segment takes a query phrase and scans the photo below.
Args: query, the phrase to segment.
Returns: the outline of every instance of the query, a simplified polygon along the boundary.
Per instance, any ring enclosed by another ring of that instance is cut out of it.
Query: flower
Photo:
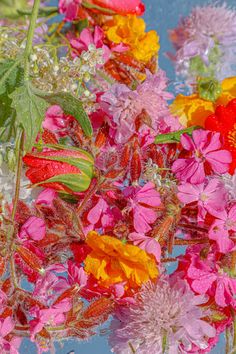
[[[149,254],[151,254],[155,256],[157,262],[160,262],[161,256],[161,247],[160,245],[155,238],[145,236],[145,235],[134,232],[130,234],[129,235],[129,240],[133,242],[134,245],[139,247],[145,251]]]
[[[107,287],[115,284],[125,282],[127,287],[136,288],[151,279],[156,279],[158,272],[154,259],[147,254],[146,252],[135,246],[127,244],[123,244],[122,241],[112,237],[104,235],[100,236],[97,232],[91,231],[86,238],[86,244],[93,250],[86,258],[84,262],[85,266],[85,270],[88,274],[92,274],[100,283],[102,285]]]
[[[236,96],[236,77],[232,77],[230,78],[224,79],[221,83],[222,92],[219,98],[215,102],[209,101],[200,97],[199,93],[195,93],[189,96],[185,96],[181,94],[177,95],[175,99],[171,105],[171,112],[179,117],[180,122],[185,126],[189,126],[196,125],[204,127],[204,123],[206,118],[215,111],[216,106],[222,104],[226,104]]]
[[[20,230],[19,237],[22,238],[20,239],[29,238],[33,240],[41,240],[45,237],[46,231],[46,227],[45,222],[43,219],[33,216],[32,216],[23,224]]]
[[[183,183],[178,186],[178,195],[177,193],[178,198],[182,203],[187,204],[197,202],[198,208],[198,221],[204,221],[207,212],[211,213],[211,215],[213,211],[214,214],[224,210],[226,203],[226,199],[227,193],[222,182],[215,178],[210,180],[207,184],[203,183],[198,184],[194,185],[190,183]],[[220,199],[221,203],[218,203]]]
[[[227,213],[225,209],[221,211],[222,212],[216,214],[217,219],[214,221],[210,228],[209,233],[209,238],[216,241],[219,247],[220,252],[225,253],[229,252],[236,249],[236,244],[230,237],[231,233],[229,232],[232,231],[234,235],[236,230],[236,204],[234,204]]]
[[[144,20],[134,15],[122,16],[117,15],[110,20],[105,23],[104,29],[107,37],[109,41],[115,44],[122,44],[129,46],[129,49],[126,53],[134,58],[138,61],[142,62],[147,63],[155,56],[156,56],[159,49],[159,38],[156,32],[152,30],[146,33],[145,30],[145,24]]]
[[[19,353],[18,350],[21,343],[21,339],[16,337],[14,337],[10,340],[8,340],[4,337],[7,337],[9,333],[11,333],[15,326],[15,324],[11,317],[7,317],[5,318],[0,320],[0,347],[3,353],[17,354]]]
[[[130,1],[122,0],[89,0],[89,2],[93,3],[102,7],[108,9],[112,10],[118,14],[122,15],[135,14],[139,16],[143,14],[145,10],[145,7],[143,3],[139,0],[128,0]]]
[[[157,217],[157,212],[153,209],[161,205],[161,201],[159,193],[155,190],[155,184],[152,182],[147,182],[141,189],[140,187],[136,188],[129,187],[124,190],[124,194],[128,200],[128,209],[133,211],[133,218],[134,228],[136,232],[143,234],[151,230],[150,224],[152,224],[156,221]]]
[[[89,48],[93,47],[97,49],[101,49],[103,51],[103,55],[104,63],[100,63],[103,64],[110,58],[111,52],[108,46],[106,46],[103,42],[104,38],[104,34],[103,30],[99,26],[95,26],[94,32],[92,33],[91,29],[87,28],[83,29],[81,33],[80,34],[79,38],[71,39],[70,42],[71,45],[74,50],[73,53],[74,56],[77,56],[77,54],[81,54],[84,50],[86,52]]]
[[[214,133],[200,129],[199,129],[192,132],[192,140],[189,135],[185,134],[181,135],[181,143],[184,149],[192,154],[187,158],[180,158],[175,161],[172,166],[172,170],[176,175],[176,177],[182,181],[189,182],[193,184],[203,183],[206,175],[209,174],[209,170],[215,173],[221,174],[227,172],[227,171],[232,160],[231,155],[229,151],[220,149],[222,145],[220,139],[220,133]]]
[[[26,171],[26,175],[30,180],[34,184],[54,189],[66,193],[85,191],[89,187],[91,179],[93,175],[93,164],[94,162],[92,156],[83,150],[73,148],[75,149],[65,150],[53,150],[28,154],[23,159],[24,163],[30,168]]]
[[[65,20],[68,21],[72,21],[76,19],[77,17],[78,11],[81,4],[82,0],[59,0],[59,11],[60,13],[65,15]]]
[[[236,279],[230,277],[227,273],[223,271],[215,261],[202,261],[200,257],[196,254],[192,259],[187,271],[188,278],[191,280],[191,286],[194,291],[199,294],[207,294],[215,299],[217,305],[221,307],[225,307],[229,305],[234,305],[235,301],[234,297],[236,292]]]
[[[232,155],[232,162],[230,166],[230,173],[233,174],[235,170],[236,166],[236,99],[232,99],[226,106],[222,105],[217,106],[215,112],[207,117],[205,121],[205,126],[208,130],[220,132],[223,137],[224,145],[223,143],[224,148],[230,151]]]
[[[228,7],[225,3],[217,6],[215,5],[199,6],[195,7],[187,18],[182,19],[177,28],[170,32],[170,37],[176,50],[176,55],[172,56],[176,66],[177,73],[186,77],[192,77],[203,74],[209,74],[214,73],[219,79],[233,75],[234,71],[233,66],[235,62],[236,23],[236,11]]]
[[[144,128],[139,129],[140,132],[149,126],[155,133],[159,130],[161,125],[168,125],[169,120],[172,118],[168,107],[167,100],[171,99],[173,95],[166,91],[167,83],[167,79],[165,73],[160,69],[157,74],[152,75],[149,71],[146,71],[146,80],[137,86],[136,90],[132,90],[123,84],[114,84],[101,98],[102,102],[106,102],[108,106],[106,110],[108,114],[112,117],[112,121],[111,125],[115,132],[115,141],[118,143],[124,143],[133,135],[136,129],[136,118],[144,112],[146,117],[142,122]]]
[[[47,110],[43,124],[43,128],[48,129],[48,130],[58,134],[60,138],[61,137],[66,136],[66,127],[67,129],[66,121],[67,117],[59,106],[55,105],[53,105]]]
[[[202,296],[195,296],[185,281],[179,280],[175,282],[167,279],[163,279],[156,284],[149,283],[142,288],[136,297],[136,302],[121,310],[111,324],[111,334],[109,340],[111,346],[116,354],[129,354],[131,346],[137,354],[143,354],[150,353],[161,354],[168,349],[168,353],[172,354],[177,353],[186,353],[191,351],[196,345],[199,350],[208,348],[207,338],[211,338],[215,336],[215,329],[204,320],[205,314],[203,309],[199,305],[203,304],[207,300]]]

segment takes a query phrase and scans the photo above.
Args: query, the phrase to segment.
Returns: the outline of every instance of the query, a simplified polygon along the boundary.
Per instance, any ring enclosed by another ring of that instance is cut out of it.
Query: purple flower
[[[233,66],[235,62],[236,24],[236,12],[225,4],[217,6],[215,5],[210,5],[194,8],[189,16],[181,20],[177,28],[171,31],[170,32],[170,38],[176,50],[176,54],[169,56],[175,61],[177,74],[188,76],[191,70],[191,59],[194,58],[199,57],[206,66],[207,67],[217,61],[215,69],[218,72],[214,73],[221,79],[234,75]]]
[[[128,308],[122,308],[111,325],[111,334],[109,340],[115,354],[129,354],[132,346],[136,354],[146,354],[150,353],[161,354],[167,350],[169,354],[190,352],[196,346],[200,349],[204,349],[208,347],[207,338],[214,337],[216,333],[214,328],[203,319],[207,315],[202,308],[198,306],[206,302],[206,297],[194,295],[185,281],[180,280],[176,281],[165,279],[160,281],[156,285],[149,283],[145,285],[137,296],[135,304],[130,304]]]
[[[106,111],[112,118],[112,126],[115,130],[115,139],[116,143],[124,143],[135,133],[135,119],[143,112],[145,112],[146,118],[142,122],[144,127],[147,128],[147,126],[156,132],[160,130],[160,126],[164,124],[165,130],[170,120],[171,115],[168,107],[167,100],[171,99],[172,95],[166,91],[167,83],[167,79],[165,74],[163,71],[159,70],[157,74],[153,75],[147,71],[146,76],[147,74],[146,80],[142,83],[138,85],[136,90],[132,90],[123,84],[114,84],[108,92],[107,92],[101,97],[102,101],[107,103]]]

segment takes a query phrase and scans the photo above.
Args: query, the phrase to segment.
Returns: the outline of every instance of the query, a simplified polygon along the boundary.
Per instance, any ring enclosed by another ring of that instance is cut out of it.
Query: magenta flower
[[[66,121],[67,118],[60,107],[56,105],[52,105],[54,106],[49,107],[46,113],[45,118],[43,124],[43,128],[47,129],[55,133],[60,137],[62,137],[66,135],[66,126],[67,128]]]
[[[215,261],[209,262],[204,262],[199,258],[193,257],[192,262],[189,267],[187,273],[188,278],[191,279],[191,286],[194,291],[199,294],[207,294],[212,297],[214,297],[216,302],[218,306],[225,307],[231,305],[235,306],[235,299],[234,297],[236,293],[236,279],[232,278],[220,268],[218,264],[215,263]]]
[[[43,219],[33,216],[32,216],[24,223],[20,230],[19,237],[22,239],[28,239],[37,240],[37,241],[41,240],[45,237],[46,231],[46,227],[45,222]]]
[[[57,196],[57,192],[55,190],[48,188],[46,188],[39,194],[36,200],[36,204],[38,205],[43,204],[49,207],[53,207],[53,201]]]
[[[81,5],[82,0],[59,0],[59,11],[60,13],[65,15],[65,20],[68,21],[72,21],[76,19],[77,18],[77,14],[79,7],[80,3]]]
[[[178,186],[178,191],[179,191],[177,195],[179,199],[182,203],[187,204],[197,202],[198,208],[198,221],[200,222],[204,221],[207,212],[214,215],[219,212],[224,210],[226,203],[226,199],[227,193],[222,182],[217,179],[212,179],[206,184],[203,183],[195,185],[190,183],[184,183]],[[219,200],[221,201],[219,204]]]
[[[203,183],[207,173],[209,175],[209,170],[217,174],[222,174],[228,171],[229,163],[233,160],[229,151],[220,149],[222,145],[220,141],[220,133],[215,133],[199,129],[192,132],[192,138],[186,134],[181,135],[181,144],[188,154],[191,154],[190,157],[184,158],[180,158],[175,161],[172,166],[172,170],[176,175],[179,180],[188,182],[195,184]]]
[[[74,50],[73,55],[76,56],[84,51],[88,51],[90,49],[89,48],[93,47],[97,49],[102,49],[103,51],[103,55],[104,63],[108,61],[110,57],[111,53],[111,51],[107,45],[105,45],[103,41],[105,36],[103,31],[101,27],[97,26],[96,25],[93,34],[91,30],[92,29],[87,28],[83,29],[78,38],[70,40],[71,45]]]
[[[134,232],[129,235],[129,240],[133,242],[133,244],[139,247],[147,252],[147,253],[152,254],[153,254],[157,261],[158,262],[160,262],[161,254],[161,249],[160,245],[155,239],[155,238],[145,236],[145,235]]]
[[[163,349],[164,343],[168,343],[168,353],[173,354],[190,352],[196,345],[199,350],[208,347],[207,339],[215,336],[216,332],[214,328],[203,319],[206,315],[200,305],[206,302],[205,296],[195,296],[185,281],[179,280],[176,282],[164,279],[159,281],[156,285],[150,283],[143,287],[136,298],[136,303],[124,308],[120,308],[116,318],[111,322],[111,333],[109,341],[114,353],[119,354],[131,354],[130,343],[137,354],[144,354],[149,353],[162,354],[167,348]]]
[[[33,341],[35,337],[35,335],[41,331],[45,325],[48,325],[55,326],[63,324],[66,318],[64,313],[68,312],[71,308],[71,301],[67,298],[49,308],[44,309],[40,309],[37,307],[32,308],[30,311],[32,317],[34,317],[35,318],[30,321],[30,328],[31,340]]]
[[[220,252],[225,253],[232,251],[236,249],[236,240],[234,240],[230,237],[235,235],[236,229],[236,204],[234,204],[227,213],[225,209],[215,215],[217,218],[213,223],[210,228],[209,233],[209,238],[216,241],[218,245]]]
[[[7,340],[5,337],[9,334],[11,333],[15,326],[15,324],[11,317],[6,317],[8,318],[2,319],[0,321],[0,348],[2,353],[18,354],[19,353],[18,350],[21,343],[21,339],[16,337],[14,337],[10,340]]]
[[[157,217],[157,212],[153,209],[161,205],[161,201],[159,193],[156,191],[154,183],[149,182],[141,188],[140,187],[136,188],[126,188],[124,191],[125,196],[128,197],[128,208],[133,211],[133,222],[135,231],[139,233],[144,234],[152,229],[150,225],[156,221]]]

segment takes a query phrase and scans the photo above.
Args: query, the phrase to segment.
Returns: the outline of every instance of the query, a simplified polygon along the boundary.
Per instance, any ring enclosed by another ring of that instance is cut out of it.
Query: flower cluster
[[[191,96],[170,94],[165,72],[158,67],[159,37],[155,31],[146,32],[144,19],[138,17],[145,11],[141,0],[60,0],[57,8],[44,6],[39,8],[39,0],[35,0],[33,8],[24,8],[16,11],[19,17],[0,28],[0,182],[0,352],[19,354],[22,338],[29,337],[41,353],[53,349],[53,343],[71,338],[84,341],[105,330],[112,352],[119,354],[208,353],[218,343],[220,334],[227,330],[227,351],[236,340],[236,161],[236,77],[226,78],[223,63],[230,66],[235,37],[235,12],[224,5],[197,8],[170,34],[177,51],[175,56],[177,75],[184,70],[195,82]],[[37,13],[43,20],[60,13],[49,26],[46,33],[37,29]],[[33,11],[28,32],[24,17]]]

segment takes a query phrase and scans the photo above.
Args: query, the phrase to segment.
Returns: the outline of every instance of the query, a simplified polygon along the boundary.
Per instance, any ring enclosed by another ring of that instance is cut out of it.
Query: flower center
[[[227,138],[228,138],[228,141],[231,147],[236,148],[236,124],[234,124],[234,126],[233,130],[229,131]]]

